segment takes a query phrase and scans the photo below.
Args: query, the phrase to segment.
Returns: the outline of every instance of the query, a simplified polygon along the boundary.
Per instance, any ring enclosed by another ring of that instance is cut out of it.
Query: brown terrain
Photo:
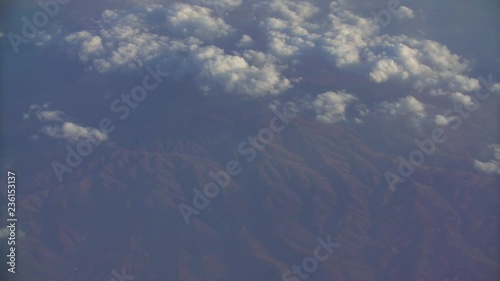
[[[143,127],[133,118],[112,136],[112,141],[102,144],[70,175],[60,184],[50,166],[51,161],[62,159],[63,146],[47,145],[42,141],[33,143],[32,148],[11,158],[11,166],[18,167],[18,211],[20,235],[18,230],[18,281],[54,281],[113,280],[112,270],[124,269],[138,281],[280,281],[283,272],[311,255],[317,245],[316,238],[330,236],[342,245],[307,279],[322,281],[420,280],[431,281],[456,280],[493,281],[499,278],[498,183],[495,178],[479,174],[471,168],[471,158],[478,154],[466,146],[474,142],[473,138],[459,138],[444,145],[392,193],[383,176],[385,170],[397,171],[397,154],[407,155],[414,149],[412,128],[391,132],[389,121],[369,121],[358,126],[321,124],[305,113],[297,117],[251,162],[237,152],[238,144],[267,126],[273,115],[267,108],[253,104],[238,110],[227,107],[197,108],[159,119],[155,110],[141,111],[148,125]],[[238,160],[244,172],[231,178],[230,184],[186,225],[177,207],[181,202],[192,206],[193,187],[201,188],[210,181],[209,172],[223,170],[229,160]],[[132,135],[130,128],[137,128]]]

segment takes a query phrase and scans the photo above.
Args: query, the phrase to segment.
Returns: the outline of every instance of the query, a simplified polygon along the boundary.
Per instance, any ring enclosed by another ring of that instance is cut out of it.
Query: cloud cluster
[[[303,62],[308,53],[324,58],[326,63],[317,65],[317,72],[333,66],[342,71],[364,76],[368,82],[379,84],[393,83],[416,92],[432,96],[447,95],[450,101],[465,104],[472,103],[469,93],[479,89],[479,81],[468,76],[470,65],[468,61],[453,53],[444,45],[435,41],[404,35],[386,34],[375,19],[358,12],[348,1],[339,0],[328,3],[292,0],[272,0],[258,1],[242,5],[242,0],[194,0],[189,2],[171,4],[155,1],[139,4],[128,10],[117,9],[104,11],[92,26],[63,36],[64,43],[88,69],[102,73],[137,69],[154,60],[164,59],[170,68],[169,72],[192,77],[205,93],[222,93],[254,97],[280,94],[292,88],[292,78],[287,77],[293,68]],[[409,116],[415,120],[427,117],[425,107],[413,97],[407,97],[395,102],[382,103],[382,112],[392,115]],[[322,94],[317,97],[317,104],[326,103],[318,108],[321,120],[333,122],[342,116],[337,109],[347,104],[327,105],[332,96]],[[401,5],[394,17],[401,19],[411,19],[417,17],[412,9]],[[219,12],[242,9],[249,8],[239,17],[227,17]],[[436,117],[436,122],[445,123],[444,117]],[[348,95],[362,99],[358,93],[353,92]]]
[[[375,21],[358,16],[350,10],[348,5],[342,1],[335,1],[330,4],[330,12],[327,16],[325,22],[322,26],[322,36],[319,41],[319,45],[328,59],[334,62],[337,67],[342,68],[349,67],[355,65],[359,66],[362,62],[361,59],[362,53],[366,51],[370,40],[379,31],[379,27]]]
[[[291,87],[291,82],[282,76],[276,66],[272,63],[266,63],[264,54],[257,52],[246,52],[244,57],[236,55],[226,55],[223,50],[214,46],[199,48],[192,52],[190,59],[198,69],[196,76],[205,91],[211,91],[215,89],[222,89],[226,92],[235,94],[256,96],[273,95],[279,94]],[[254,64],[248,62],[253,60]]]
[[[167,21],[169,30],[174,34],[186,37],[195,37],[204,40],[210,40],[219,37],[224,37],[230,34],[233,30],[233,28],[224,22],[221,18],[217,18],[212,15],[212,10],[208,8],[195,5],[179,4],[175,4],[167,10]]]
[[[46,103],[42,105],[34,104],[30,105],[28,111],[23,114],[23,118],[27,120],[34,116],[44,125],[39,131],[39,132],[49,137],[53,138],[64,139],[71,142],[89,139],[95,139],[101,141],[105,141],[108,137],[106,133],[97,129],[81,125],[65,120],[64,113],[58,110],[51,110],[49,105]],[[35,140],[39,135],[35,135]],[[52,123],[52,125],[48,125],[47,123]]]
[[[247,52],[242,56],[235,53],[229,55],[222,49],[213,45],[215,39],[228,36],[235,31],[220,18],[216,17],[211,9],[195,5],[177,4],[166,7],[157,4],[135,9],[133,13],[117,10],[108,10],[102,13],[101,19],[97,21],[98,27],[92,30],[84,30],[66,35],[64,40],[74,51],[82,62],[87,64],[91,69],[103,73],[113,71],[141,68],[147,61],[163,59],[168,62],[173,73],[193,76],[204,92],[223,92],[239,95],[259,96],[279,94],[291,87],[291,82],[280,73],[280,69],[271,58],[265,62],[256,60],[258,52]],[[253,40],[246,34],[240,41],[240,46],[249,46]]]
[[[267,37],[269,52],[278,57],[284,58],[300,54],[309,49],[315,46],[314,40],[316,40],[321,36],[310,31],[318,27],[315,25],[306,21],[311,18],[317,13],[319,9],[310,3],[302,1],[281,1],[275,0],[267,2],[259,3],[255,4],[253,9],[259,13],[266,13],[268,17],[259,23]]]
[[[23,114],[23,118],[26,120],[32,117],[32,116],[36,116],[38,120],[45,121],[61,121],[63,117],[63,112],[62,112],[58,110],[51,110],[49,109],[49,105],[46,103],[42,105],[34,104],[30,105],[30,106],[27,112]]]
[[[313,12],[307,12],[301,16],[292,13],[293,21],[278,20],[271,18],[262,22],[270,30],[280,30],[279,34],[268,32],[271,51],[275,42],[282,43],[278,46],[289,56],[311,46],[318,46],[340,69],[361,71],[371,80],[376,83],[395,82],[406,84],[419,91],[427,91],[433,94],[444,94],[457,91],[461,92],[474,91],[480,86],[478,81],[465,75],[468,69],[468,62],[451,53],[447,47],[435,41],[419,39],[403,35],[396,35],[380,34],[381,30],[374,19],[361,17],[350,10],[350,6],[345,1],[335,1],[330,4],[330,12],[320,26],[306,21]],[[410,9],[400,6],[400,11],[409,17],[413,15]],[[294,22],[300,23],[301,29],[295,28]],[[305,11],[315,11],[312,7]]]
[[[460,57],[451,53],[447,47],[433,41],[427,40],[420,40],[408,37],[403,35],[399,36],[391,36],[385,35],[376,38],[369,43],[370,49],[368,49],[365,55],[365,60],[372,65],[369,74],[370,79],[377,83],[390,82],[407,83],[415,90],[420,92],[425,91],[433,95],[449,94],[453,92],[471,92],[480,88],[479,81],[464,74],[468,68],[467,62],[461,61]]]
[[[158,20],[158,14],[166,13],[159,7],[148,6],[134,13],[128,13],[124,11],[114,10],[108,10],[103,12],[100,20],[97,21],[97,27],[93,29],[79,31],[69,34],[64,37],[64,41],[69,50],[76,54],[81,61],[88,65],[88,69],[103,73],[112,71],[133,69],[140,68],[146,63],[159,57],[169,52],[179,51],[188,49],[190,44],[198,44],[200,41],[193,38],[186,38],[182,40],[173,39],[161,34],[160,30],[152,31],[153,28],[149,26],[149,21],[159,21],[164,23],[166,20]]]

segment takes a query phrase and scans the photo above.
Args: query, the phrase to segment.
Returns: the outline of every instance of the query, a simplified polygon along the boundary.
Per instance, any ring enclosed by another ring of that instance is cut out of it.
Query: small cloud
[[[496,94],[500,94],[500,83],[495,83],[490,90],[494,93]]]
[[[50,137],[56,138],[60,138],[65,139],[69,141],[76,141],[88,139],[96,139],[100,141],[106,140],[108,137],[107,133],[101,131],[90,127],[86,127],[70,122],[64,122],[63,126],[47,126],[41,129],[41,132]]]
[[[88,139],[95,139],[101,141],[105,141],[108,137],[107,133],[94,128],[84,126],[64,120],[64,112],[57,110],[51,110],[47,102],[42,105],[34,104],[29,106],[29,111],[23,114],[23,118],[26,120],[35,115],[39,121],[46,124],[47,122],[59,124],[60,125],[44,126],[38,131],[47,136],[54,138],[65,139],[69,141],[76,141]],[[30,137],[34,140],[38,140],[40,134],[34,134]]]
[[[312,103],[312,105],[316,113],[316,118],[320,121],[327,123],[334,123],[345,120],[345,114],[347,106],[357,98],[352,95],[342,92],[327,92],[318,96]]]
[[[426,112],[425,107],[422,103],[412,96],[408,96],[397,101],[392,103],[384,102],[381,104],[382,108],[381,111],[393,116],[404,115],[411,115],[417,117],[426,117]]]
[[[167,21],[172,32],[176,34],[181,34],[186,37],[193,36],[200,39],[208,40],[219,37],[224,37],[233,31],[233,28],[227,24],[220,18],[213,17],[211,9],[195,5],[190,5],[177,3],[173,5],[167,12]]]
[[[476,170],[484,174],[489,175],[496,175],[494,174],[500,175],[500,167],[498,166],[498,162],[494,161],[487,162],[483,162],[476,160],[474,160],[474,164],[473,165]]]
[[[253,44],[253,39],[248,35],[244,34],[239,42],[238,44],[237,42],[237,46],[241,48],[246,47],[247,47]]]
[[[30,105],[29,109],[32,110],[40,109],[43,108],[47,108],[49,107],[48,103],[44,103],[43,105],[34,104]]]
[[[0,230],[0,239],[4,239],[8,237],[9,235],[9,231],[6,227],[1,229]]]
[[[400,6],[398,13],[395,14],[398,19],[413,19],[415,16],[412,9],[409,8],[405,6]]]
[[[190,1],[193,5],[204,6],[207,8],[212,9],[214,10],[218,17],[222,17],[227,15],[227,13],[242,4],[243,0],[190,0]]]
[[[5,238],[9,237],[10,232],[8,228],[6,227],[1,229],[0,230],[0,240],[7,239]],[[21,230],[17,230],[18,232],[18,237],[24,237],[26,234]]]
[[[58,110],[54,110],[50,111],[43,111],[37,112],[37,117],[39,120],[52,121],[62,121],[62,118],[63,112]]]
[[[355,116],[354,121],[359,124],[364,122],[362,118],[366,116],[370,113],[370,110],[366,104],[359,104],[355,106],[356,112],[357,110],[358,117],[356,117]]]
[[[474,168],[478,171],[484,174],[489,175],[499,175],[500,177],[500,145],[498,144],[493,144],[488,146],[492,159],[486,162],[483,162],[478,160],[474,160],[473,165]]]
[[[39,105],[35,103],[30,105],[28,111],[24,113],[23,114],[23,119],[27,120],[28,119],[34,114],[36,114],[39,120],[42,120],[43,116],[40,115],[41,112],[45,110],[43,109],[48,109],[49,107],[48,103],[44,103],[43,105]]]
[[[441,115],[436,115],[434,120],[437,125],[446,126],[448,125],[452,118]]]
[[[450,94],[451,101],[459,103],[465,106],[473,106],[474,104],[471,97],[458,92],[457,92]]]

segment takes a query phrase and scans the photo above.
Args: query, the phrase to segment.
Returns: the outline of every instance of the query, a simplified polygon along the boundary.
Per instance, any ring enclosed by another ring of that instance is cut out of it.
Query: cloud
[[[388,102],[383,102],[380,104],[381,108],[381,111],[393,116],[411,116],[421,118],[427,116],[425,107],[422,103],[412,96],[407,96],[409,97],[402,98],[395,102],[390,103]]]
[[[43,111],[37,112],[37,117],[39,120],[54,121],[61,121],[62,119],[63,112],[62,112],[58,110],[53,110],[51,111]]]
[[[319,39],[319,34],[314,34],[311,30],[318,26],[307,22],[307,19],[311,18],[320,10],[309,2],[280,1],[274,0],[275,1],[264,2],[255,4],[253,9],[259,13],[266,13],[268,17],[258,24],[266,32],[269,50],[272,54],[279,57],[288,57],[302,53],[306,50],[315,46],[314,40]]]
[[[298,5],[291,1],[279,1],[280,3],[268,6],[269,16],[260,23],[266,33],[270,52],[280,58],[293,57],[301,54],[309,50],[317,50],[323,53],[329,61],[334,63],[337,67],[344,70],[363,74],[372,81],[376,83],[384,83],[391,82],[409,86],[413,89],[420,92],[426,92],[433,95],[441,95],[457,92],[471,92],[479,88],[479,83],[476,79],[468,77],[465,73],[469,71],[469,62],[450,52],[447,47],[435,41],[416,38],[404,35],[397,35],[381,34],[381,30],[377,22],[372,18],[365,18],[356,14],[348,3],[344,1],[334,1],[329,6],[330,10],[322,22],[312,16],[317,14],[317,8],[309,8],[310,3],[305,4],[305,12],[299,13],[289,8]],[[410,18],[413,14],[410,8],[402,6],[399,14]],[[257,8],[263,4],[256,4]]]
[[[227,36],[235,30],[219,18],[213,17],[210,9],[196,5],[177,4],[166,7],[159,5],[150,5],[136,10],[132,13],[118,10],[109,10],[102,13],[97,30],[84,30],[68,34],[63,41],[69,45],[80,60],[89,65],[89,69],[104,73],[114,71],[135,69],[152,60],[165,59],[178,75],[192,75],[204,92],[225,92],[231,94],[252,96],[277,95],[292,87],[291,82],[280,73],[281,69],[269,55],[263,55],[257,51],[245,52],[245,58],[237,54],[226,54],[224,50],[209,43],[215,38]],[[240,46],[249,46],[252,42],[252,37],[243,34]],[[181,69],[174,65],[182,65]]]
[[[237,42],[237,46],[241,48],[251,46],[253,42],[253,39],[249,36],[250,35],[244,34],[239,42],[238,44]]]
[[[149,5],[130,12],[121,10],[107,10],[102,13],[100,19],[96,21],[97,28],[74,32],[66,35],[63,40],[70,53],[74,53],[81,61],[87,65],[87,69],[103,73],[114,71],[132,70],[143,67],[147,63],[161,57],[166,58],[175,57],[177,52],[186,51],[193,45],[198,45],[203,42],[197,38],[181,35],[189,33],[191,29],[176,31],[183,38],[174,38],[169,35],[168,23],[166,19],[158,20],[169,11],[160,5]],[[176,25],[169,28],[188,28],[191,21],[196,22],[196,18],[185,19],[173,12],[169,12],[178,16]],[[200,31],[206,39],[211,34],[205,29]],[[196,11],[200,10],[206,12],[201,6]],[[178,8],[180,14],[183,8]],[[221,33],[220,29],[215,32]]]
[[[257,61],[259,53],[255,52],[246,53],[249,59],[254,60],[254,64],[250,64],[245,58],[237,55],[226,55],[223,50],[214,46],[209,46],[194,50],[189,57],[190,63],[197,68],[193,70],[197,73],[196,78],[204,91],[208,91],[221,89],[228,93],[239,95],[247,95],[255,97],[279,94],[288,89],[292,86],[290,81],[282,76],[276,66],[271,62],[262,62]]]
[[[473,165],[474,168],[478,171],[484,174],[489,175],[499,175],[500,177],[500,145],[498,144],[493,144],[488,146],[492,159],[486,162],[482,162],[478,160],[474,160]]]
[[[107,133],[94,128],[86,127],[70,122],[65,122],[60,126],[46,126],[41,129],[41,133],[42,133],[50,137],[64,139],[70,141],[75,141],[91,139],[96,139],[100,141],[105,141],[108,137]]]
[[[195,37],[204,40],[210,40],[219,37],[223,37],[228,35],[233,31],[232,27],[228,25],[220,18],[213,17],[211,9],[195,5],[179,4],[175,4],[167,10],[167,20],[169,28],[173,34],[175,34],[187,37]]]
[[[243,3],[243,0],[191,0],[187,2],[189,2],[196,5],[203,6],[207,7],[207,8],[215,10],[217,16],[221,17],[226,16],[227,12],[230,11],[239,6]]]
[[[445,126],[449,125],[450,121],[454,120],[453,119],[453,117],[448,117],[441,115],[436,115],[434,120],[437,125]]]
[[[314,16],[319,10],[319,8],[308,2],[302,1],[294,1],[284,0],[286,1],[278,0],[272,0],[274,1],[264,2],[265,8],[271,16],[276,16],[285,20],[291,22],[299,24],[305,22],[305,20],[310,18]]]
[[[273,18],[270,18],[260,23],[267,31],[268,43],[269,50],[273,55],[284,58],[296,55],[314,47],[315,43],[313,41],[318,35],[308,33],[304,28],[295,23],[291,23],[281,19]]]
[[[355,106],[356,114],[357,112],[357,117],[353,118],[356,123],[363,123],[364,121],[364,117],[368,116],[369,113],[370,115],[370,111],[371,111],[366,104],[364,104],[360,103]]]
[[[49,105],[46,103],[42,105],[34,104],[30,105],[30,106],[27,112],[23,114],[23,118],[26,120],[30,118],[30,117],[34,115],[39,119],[37,120],[48,121],[58,121],[62,120],[62,118],[63,112],[56,110],[49,110]]]
[[[64,139],[68,141],[75,141],[87,139],[95,139],[101,141],[105,141],[108,137],[107,133],[90,127],[86,127],[64,119],[64,112],[57,110],[52,110],[47,102],[41,105],[35,104],[30,105],[28,111],[22,115],[26,121],[33,116],[36,116],[38,121],[43,124],[52,123],[57,125],[43,125],[39,132],[49,137],[53,138]],[[36,140],[39,136],[36,134],[31,137]]]
[[[6,227],[0,229],[0,240],[3,240],[9,237],[10,233],[9,229]],[[24,231],[17,229],[18,235],[18,237],[24,237],[25,235]]]
[[[315,111],[317,120],[327,123],[335,123],[340,121],[347,120],[345,115],[347,106],[357,99],[352,95],[342,92],[327,92],[322,94],[321,94],[312,102],[312,106]]]
[[[500,167],[498,163],[498,161],[482,162],[477,160],[474,160],[473,165],[474,168],[478,171],[484,174],[489,175],[500,175]]]
[[[421,129],[423,124],[427,121],[427,113],[426,106],[421,102],[412,96],[408,96],[393,102],[389,102],[385,101],[377,104],[378,112],[384,113],[386,117],[393,120],[404,120],[407,126],[410,126],[416,129]]]
[[[98,36],[91,36],[91,37],[85,40],[82,44],[82,49],[84,52],[84,56],[86,52],[87,53],[90,54],[102,51],[104,48],[102,44],[102,39]]]
[[[43,105],[33,104],[32,103],[29,107],[29,110],[35,110],[40,109],[49,108],[49,107],[48,103],[44,103]]]
[[[413,12],[414,11],[409,8],[405,6],[400,6],[397,13],[394,15],[399,19],[411,19],[415,17]]]
[[[386,36],[383,41],[378,42],[376,40],[369,43],[374,47],[369,50],[366,57],[369,61],[373,61],[374,65],[370,72],[370,78],[377,83],[381,83],[390,81],[410,84],[412,88],[420,92],[427,91],[431,94],[435,95],[440,94],[445,94],[456,91],[461,92],[469,92],[479,89],[479,80],[468,77],[462,74],[468,67],[466,62],[462,62],[459,56],[453,54],[444,46],[436,42],[425,40],[419,40],[403,36]],[[384,64],[387,60],[391,60],[393,62]]]
[[[500,94],[500,83],[495,83],[490,90],[492,91],[492,93]]]
[[[375,82],[380,83],[387,81],[391,77],[398,76],[402,79],[407,79],[409,76],[409,74],[403,71],[402,67],[397,64],[394,60],[390,59],[383,59],[376,62],[370,74],[370,79]]]
[[[349,3],[345,1],[334,1],[330,3],[326,16],[319,9],[308,2],[286,1],[270,1],[265,4],[259,3],[254,5],[254,10],[265,12],[267,16],[259,24],[267,36],[268,52],[281,59],[295,59],[302,54],[309,51],[322,54],[339,69],[362,74],[375,83],[396,83],[407,86],[419,92],[425,92],[431,95],[446,95],[456,92],[468,93],[479,88],[479,81],[466,75],[469,70],[469,63],[453,53],[445,46],[435,41],[416,38],[404,35],[381,34],[381,29],[376,21],[372,17],[365,18],[355,13]],[[405,6],[401,6],[397,17],[404,18],[414,18],[413,10]]]
[[[462,104],[465,106],[473,106],[474,104],[471,97],[458,92],[457,92],[450,94],[450,99],[454,102]]]
[[[370,19],[366,19],[355,15],[352,11],[349,10],[350,7],[343,1],[339,1],[330,3],[330,8],[331,12],[327,16],[326,20],[321,29],[323,35],[319,43],[327,58],[331,60],[340,68],[361,63],[361,51],[368,47],[368,41],[379,29],[377,23]]]
[[[8,237],[9,235],[9,231],[6,227],[1,229],[0,230],[0,239],[4,239]]]
[[[432,96],[449,95],[451,101],[467,102],[468,93],[479,89],[479,81],[467,75],[471,67],[468,61],[453,53],[444,45],[435,41],[405,35],[385,34],[373,17],[365,16],[347,1],[335,1],[328,3],[288,0],[257,1],[243,6],[241,0],[194,0],[189,2],[169,4],[159,1],[140,1],[128,10],[115,9],[104,11],[92,26],[63,36],[66,47],[86,66],[87,70],[102,73],[136,70],[153,61],[164,60],[170,72],[179,75],[189,75],[205,93],[215,92],[257,97],[280,94],[291,88],[296,77],[289,77],[290,73],[296,73],[294,67],[304,62],[305,54],[319,56],[327,62],[320,64],[315,69],[319,72],[333,65],[342,71],[364,76],[368,80],[376,84],[391,83]],[[396,17],[403,19],[415,18],[414,10],[402,5]],[[221,11],[238,9],[247,14],[241,17],[221,16]]]

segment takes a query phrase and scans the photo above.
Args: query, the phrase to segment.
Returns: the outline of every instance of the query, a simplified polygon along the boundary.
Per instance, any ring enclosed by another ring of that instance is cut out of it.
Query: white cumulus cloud
[[[47,126],[42,128],[41,132],[50,137],[57,138],[65,139],[69,141],[76,141],[90,139],[96,139],[100,141],[105,141],[108,137],[106,133],[94,128],[87,127],[77,124],[70,122],[65,122],[61,125],[53,126]]]
[[[409,97],[402,98],[397,101],[389,103],[390,102],[385,102],[381,103],[381,110],[393,116],[408,115],[419,117],[426,117],[426,112],[425,105],[412,96],[407,96]]]
[[[474,168],[478,171],[484,174],[489,175],[495,175],[500,176],[500,145],[498,144],[493,144],[488,146],[490,150],[490,154],[492,159],[486,162],[482,162],[478,160],[474,160],[473,165]]]
[[[197,80],[201,83],[203,88],[208,91],[212,89],[222,88],[225,92],[233,94],[255,96],[274,95],[279,94],[291,87],[291,82],[282,75],[273,63],[265,63],[260,66],[255,64],[251,64],[243,57],[236,55],[226,55],[223,50],[214,46],[208,46],[194,51],[190,56],[190,60],[197,68]]]
[[[26,121],[32,116],[36,116],[37,120],[42,124],[42,128],[38,130],[40,133],[52,138],[64,139],[68,141],[75,141],[89,139],[95,139],[101,141],[105,141],[108,137],[107,133],[98,129],[88,127],[66,120],[64,112],[57,110],[50,109],[49,103],[45,103],[42,105],[34,104],[30,105],[28,111],[22,115]],[[39,134],[33,135],[33,139],[38,140]]]
[[[413,10],[405,6],[400,6],[397,13],[395,14],[398,19],[411,19],[415,17]]]
[[[190,36],[202,39],[212,39],[216,37],[220,37],[227,36],[233,29],[232,27],[225,23],[223,19],[212,16],[212,9],[207,8],[195,5],[180,4],[176,4],[167,10],[167,17],[168,25],[172,33],[188,37]]]
[[[346,120],[346,107],[350,104],[357,99],[354,96],[350,94],[342,92],[327,92],[322,94],[321,94],[312,102],[312,106],[316,114],[316,118],[320,121],[327,123],[335,123],[341,121]]]

